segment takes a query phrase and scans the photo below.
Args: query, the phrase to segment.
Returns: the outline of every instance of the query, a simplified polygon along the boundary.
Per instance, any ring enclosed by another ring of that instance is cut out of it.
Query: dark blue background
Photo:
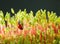
[[[0,0],[0,10],[3,10],[4,13],[8,11],[9,13],[10,11],[11,10],[9,9],[14,8],[16,12],[20,9],[22,9],[22,10],[26,8],[29,13],[30,10],[34,11],[34,13],[39,9],[46,9],[47,10],[56,12],[58,16],[59,15],[60,17],[60,0]]]

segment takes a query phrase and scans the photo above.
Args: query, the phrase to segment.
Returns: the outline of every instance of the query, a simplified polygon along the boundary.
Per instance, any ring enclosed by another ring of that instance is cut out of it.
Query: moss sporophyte
[[[54,11],[49,12],[51,11],[42,10],[42,9],[37,11],[34,17],[33,11],[30,11],[30,13],[27,13],[26,9],[22,10],[24,11],[20,10],[16,13],[15,12],[13,8],[11,8],[11,12],[12,13],[6,12],[6,16],[3,12],[3,11],[0,10],[0,44],[60,44],[60,16],[57,16],[56,13],[52,12]],[[9,16],[12,14],[10,13],[15,14],[13,16]]]

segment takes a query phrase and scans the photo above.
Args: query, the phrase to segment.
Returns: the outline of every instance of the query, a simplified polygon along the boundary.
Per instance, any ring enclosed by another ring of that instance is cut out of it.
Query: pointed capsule
[[[15,12],[13,8],[11,8],[11,9],[12,14],[16,13]]]

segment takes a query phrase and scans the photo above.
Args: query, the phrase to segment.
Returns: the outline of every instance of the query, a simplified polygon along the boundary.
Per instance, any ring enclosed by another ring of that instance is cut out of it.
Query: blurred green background
[[[29,11],[30,13],[30,10],[34,11],[34,14],[37,10],[42,9],[46,9],[48,11],[52,11],[56,12],[59,17],[60,15],[60,0],[0,0],[0,10],[3,10],[4,13],[8,11],[8,12],[12,12],[10,10],[11,8],[15,8],[14,9],[16,13],[19,9],[23,9],[22,10],[26,8],[28,13]]]

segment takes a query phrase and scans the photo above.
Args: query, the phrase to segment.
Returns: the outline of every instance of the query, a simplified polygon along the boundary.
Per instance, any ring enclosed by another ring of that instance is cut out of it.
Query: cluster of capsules
[[[6,12],[6,15],[4,15],[3,11],[0,10],[0,43],[3,44],[60,44],[60,16],[57,16],[56,13],[55,14],[52,10],[51,12],[49,11],[43,10],[41,9],[37,11],[35,15],[34,15],[33,11],[30,11],[30,13],[27,12],[25,8],[22,12],[22,10],[19,10],[16,14],[13,8],[11,8],[11,12],[10,14],[9,12]],[[14,15],[11,16],[11,13]]]

